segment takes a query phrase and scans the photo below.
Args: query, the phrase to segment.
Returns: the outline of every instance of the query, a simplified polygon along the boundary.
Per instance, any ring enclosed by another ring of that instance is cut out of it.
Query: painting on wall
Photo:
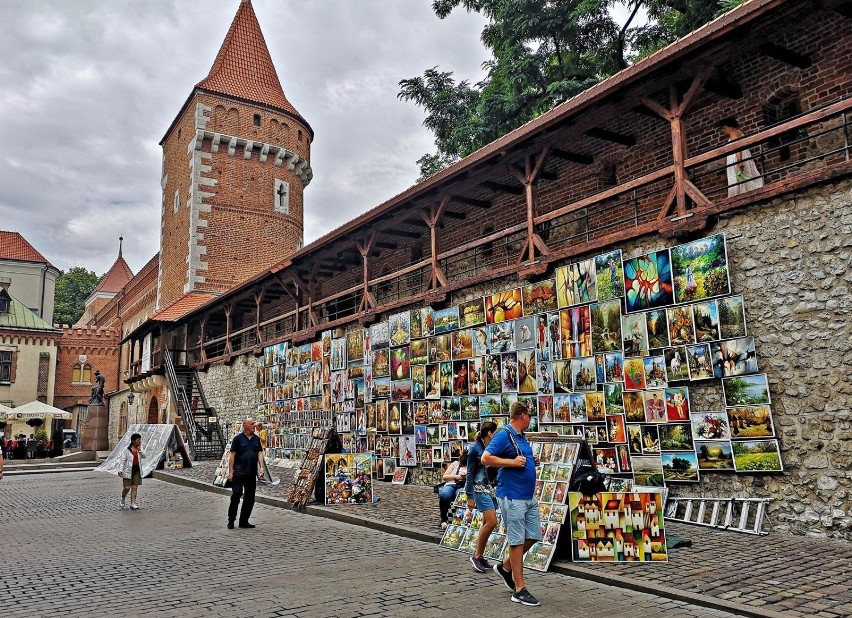
[[[649,343],[646,324],[645,314],[641,313],[622,315],[622,328],[623,350],[625,356],[638,356],[649,351]],[[664,316],[665,310],[661,310]]]
[[[667,317],[669,328],[669,338],[671,346],[677,346],[695,343],[695,332],[691,307],[687,306],[671,307],[667,309]]]
[[[522,294],[520,288],[515,288],[507,291],[485,297],[485,304],[486,322],[489,324],[501,323],[509,320],[514,320],[523,316]]]
[[[692,302],[708,298],[730,294],[730,288],[725,238],[724,234],[717,234],[671,248],[671,261],[676,303]]]
[[[390,327],[390,342],[391,346],[400,346],[408,344],[410,340],[410,313],[406,311],[392,316],[389,321]]]
[[[668,250],[663,250],[628,259],[624,263],[625,295],[627,313],[662,307],[674,303],[671,264]]]
[[[671,345],[675,345],[670,342],[669,335],[667,313],[662,309],[658,309],[645,312],[646,328],[648,340],[648,347],[652,349],[669,347]]]
[[[695,450],[697,457],[699,470],[709,470],[713,471],[734,470],[733,455],[730,441],[708,441],[704,442],[695,442]]]
[[[523,292],[524,315],[529,316],[556,310],[558,306],[557,304],[556,283],[554,278],[542,281],[528,284],[522,288]]]
[[[778,440],[746,440],[744,441],[733,441],[732,446],[735,470],[739,472],[754,472],[783,471]]]
[[[624,296],[624,283],[622,259],[622,253],[620,249],[615,250],[595,257],[595,265],[597,284],[597,293],[599,301],[604,301]]]
[[[696,342],[703,342],[714,341],[720,339],[719,325],[718,306],[715,300],[709,300],[692,304],[693,320],[695,328],[695,338]]]
[[[757,356],[753,337],[742,337],[735,339],[710,343],[711,355],[713,359],[714,377],[723,378],[754,373],[758,371]]]
[[[590,306],[590,316],[592,332],[592,349],[596,352],[610,352],[616,350],[621,350],[622,341],[621,324],[621,307],[620,300],[616,300],[594,303]]]
[[[485,316],[484,299],[480,297],[466,302],[459,305],[459,324],[461,328],[465,328],[482,325],[486,321]]]
[[[766,374],[754,374],[756,375],[740,376],[722,379],[725,407],[762,405],[771,403],[768,381]]]
[[[663,452],[661,456],[664,480],[667,482],[687,482],[696,483],[700,481],[698,466],[697,455],[693,452]]]
[[[720,338],[724,339],[747,336],[743,295],[735,295],[733,296],[717,299],[717,305],[719,317]]]
[[[726,409],[731,430],[731,439],[754,438],[766,438],[775,436],[770,406],[766,405],[746,406]]]

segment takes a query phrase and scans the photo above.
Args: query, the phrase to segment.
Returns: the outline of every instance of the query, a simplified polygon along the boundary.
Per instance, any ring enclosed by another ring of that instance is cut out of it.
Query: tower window
[[[254,114],[253,118],[253,122],[254,126],[258,126],[258,128],[261,124],[261,116],[258,114]]]
[[[298,141],[301,142],[302,140],[303,135],[301,130],[298,130]]]
[[[283,214],[289,214],[289,183],[283,180],[275,179],[274,206],[274,210]]]
[[[174,213],[177,213],[179,209],[180,201],[179,190],[176,190],[174,196],[173,205],[173,209]]]

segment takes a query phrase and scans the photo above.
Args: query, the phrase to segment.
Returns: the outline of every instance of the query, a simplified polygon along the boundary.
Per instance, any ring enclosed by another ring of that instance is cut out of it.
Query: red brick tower
[[[306,121],[286,99],[250,0],[243,0],[207,77],[196,85],[161,142],[163,150],[161,251],[157,287],[157,310],[167,306],[185,294],[193,292],[221,292],[280,261],[303,245],[303,191],[313,176],[309,161],[313,132]]]

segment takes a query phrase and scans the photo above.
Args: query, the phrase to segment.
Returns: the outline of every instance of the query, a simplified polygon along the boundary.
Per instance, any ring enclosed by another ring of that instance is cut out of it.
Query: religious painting
[[[754,472],[783,471],[778,440],[746,440],[744,441],[733,441],[732,446],[735,470],[739,472]]]
[[[332,371],[345,369],[347,365],[347,341],[345,337],[332,339],[331,346],[331,367]]]
[[[458,330],[451,333],[452,349],[452,357],[455,359],[466,359],[473,356],[472,336],[472,332],[469,328],[462,330]]]
[[[628,259],[624,263],[624,268],[626,309],[628,313],[638,311],[657,308],[672,304],[674,300],[672,285],[671,263],[668,250],[663,250]]]
[[[371,352],[372,358],[372,362],[371,362],[373,378],[382,378],[390,376],[390,356],[388,348],[376,348],[374,347]]]
[[[408,471],[408,467],[394,467],[394,471],[392,477],[391,484],[404,485],[406,482]]]
[[[693,321],[693,316],[690,305],[685,306],[671,307],[667,309],[667,316],[669,328],[669,337],[671,346],[675,346],[691,344],[695,343],[695,331]]]
[[[647,332],[645,315],[641,313],[622,315],[622,345],[625,356],[638,356],[642,354],[646,354],[649,349],[649,344]]]
[[[410,340],[410,314],[408,310],[394,315],[389,319],[390,333],[390,346],[400,346],[408,344]]]
[[[758,369],[754,337],[742,337],[735,339],[710,343],[710,347],[715,377],[720,378],[756,373]]]
[[[416,444],[414,435],[406,435],[399,438],[399,466],[417,466],[416,455]]]
[[[693,452],[662,452],[661,459],[663,470],[663,477],[666,482],[684,482],[695,483],[700,482],[697,455]]]
[[[484,303],[484,299],[480,297],[466,302],[459,305],[459,328],[467,328],[484,324],[486,321]]]
[[[689,380],[689,373],[686,349],[684,345],[679,347],[665,348],[664,355],[666,373],[667,381],[673,382]]]
[[[595,257],[595,265],[597,288],[598,301],[605,301],[624,296],[624,282],[622,260],[622,253],[620,249],[615,250]]]
[[[708,441],[704,442],[694,442],[695,450],[697,457],[699,470],[723,471],[724,470],[734,471],[733,454],[730,441]]]
[[[690,409],[689,392],[687,387],[669,387],[665,389],[666,415],[669,422],[689,421]]]
[[[528,284],[522,288],[524,309],[524,315],[529,316],[557,309],[556,284],[554,279],[549,279],[544,281]]]
[[[696,301],[730,293],[730,288],[725,237],[723,233],[708,237],[673,247],[671,251],[671,259],[675,296],[675,302],[682,303]]]
[[[687,360],[688,368],[691,381],[708,379],[713,377],[712,359],[709,346],[708,344],[699,344],[686,346]]]
[[[610,300],[608,301],[590,304],[590,318],[592,334],[592,349],[596,352],[609,352],[622,349],[621,312],[621,304],[619,299]]]
[[[451,336],[448,334],[443,334],[430,337],[427,339],[428,347],[429,362],[449,361],[452,357]]]
[[[485,304],[486,322],[489,324],[494,324],[516,319],[523,316],[522,292],[520,288],[516,288],[504,292],[485,297]]]
[[[660,355],[656,356],[643,357],[643,363],[645,374],[646,384],[646,388],[665,388],[667,385],[664,356]]]
[[[665,389],[656,389],[643,391],[643,402],[645,413],[645,423],[662,423],[667,422],[665,404]]]
[[[706,342],[718,340],[720,337],[718,307],[716,300],[710,300],[695,303],[691,305],[693,314],[693,321],[695,328],[695,336],[696,342]]]
[[[623,393],[623,389],[622,384],[618,383],[612,384],[606,383],[603,391],[606,413],[609,414],[624,414]]]
[[[674,344],[670,343],[667,314],[665,309],[651,310],[645,313],[646,328],[648,340],[648,345],[651,349],[668,347]]]
[[[596,373],[594,359],[593,357],[584,357],[582,358],[572,358],[570,362],[573,388],[571,390],[576,392],[593,391],[597,390]]]
[[[658,562],[667,560],[667,549],[664,526],[662,493],[638,492],[623,493],[603,492],[590,496],[585,496],[578,492],[570,492],[568,501],[569,517],[572,542],[573,562]],[[656,485],[662,485],[662,467],[653,467],[653,474],[658,475],[660,482]]]
[[[746,406],[726,409],[731,430],[732,439],[775,437],[770,405],[758,405],[756,406]]]
[[[410,368],[409,349],[407,345],[404,347],[390,349],[391,362],[390,367],[392,380],[401,380],[410,378]]]
[[[435,333],[435,327],[434,310],[429,305],[421,308],[420,312],[421,316],[421,333],[423,337],[432,337]]]
[[[350,504],[368,504],[373,502],[372,470],[373,466],[373,452],[357,454],[344,454],[326,455],[326,468],[325,503],[329,505]]]
[[[628,422],[644,422],[645,417],[644,408],[644,400],[642,395],[642,391],[623,391],[622,398],[625,414]]]
[[[624,358],[624,388],[626,391],[637,390],[644,390],[646,387],[646,379],[643,358]]]
[[[505,322],[493,324],[489,326],[489,352],[494,354],[499,353],[510,352],[515,350],[515,326],[516,322],[514,320]]]
[[[535,394],[538,392],[536,356],[533,349],[518,351],[517,356],[518,380],[518,392],[522,394]]]
[[[347,355],[349,363],[356,362],[361,362],[363,358],[364,340],[364,334],[363,329],[358,328],[346,334],[347,350]]]
[[[693,440],[730,440],[730,427],[727,415],[723,412],[702,412],[690,414]]]
[[[428,345],[428,339],[412,339],[409,348],[409,355],[411,364],[425,364],[429,362]]]
[[[767,374],[754,374],[756,375],[740,376],[722,379],[724,398],[724,406],[729,407],[763,405],[771,403]]]
[[[658,431],[660,442],[660,446],[663,451],[693,451],[694,449],[690,423],[670,423],[658,425]]]
[[[435,335],[446,333],[459,328],[459,312],[457,306],[456,306],[434,311],[434,331]]]
[[[725,339],[747,336],[747,332],[744,308],[744,301],[742,295],[735,295],[733,296],[717,299],[717,305],[719,320],[720,338]]]
[[[623,372],[624,360],[622,352],[605,353],[605,382],[614,383],[622,383],[624,380]]]
[[[573,358],[590,355],[592,351],[591,344],[591,321],[589,305],[585,305],[561,311],[560,316],[562,351],[561,358]]]

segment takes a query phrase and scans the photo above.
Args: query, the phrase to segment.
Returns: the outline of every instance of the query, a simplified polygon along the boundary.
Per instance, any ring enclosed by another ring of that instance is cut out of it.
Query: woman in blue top
[[[483,514],[483,521],[478,538],[476,550],[470,559],[474,569],[478,572],[483,573],[492,568],[483,555],[486,544],[497,523],[495,502],[491,492],[491,485],[488,478],[487,469],[481,462],[481,457],[485,448],[491,441],[497,429],[496,423],[489,421],[481,424],[476,442],[471,447],[468,452],[467,475],[465,490],[467,497],[467,507],[471,509],[475,508]]]

